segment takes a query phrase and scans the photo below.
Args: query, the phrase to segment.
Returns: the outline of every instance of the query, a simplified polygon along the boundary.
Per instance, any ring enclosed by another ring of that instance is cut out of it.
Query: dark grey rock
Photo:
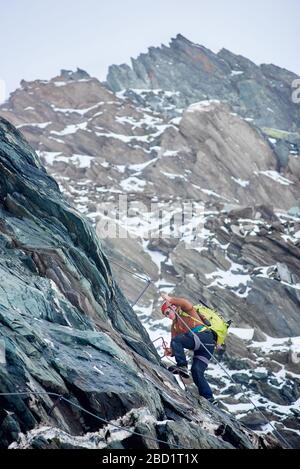
[[[266,372],[257,372],[253,371],[251,375],[251,378],[257,380],[266,380],[268,377],[268,373]]]
[[[89,74],[85,71],[79,68],[78,67],[76,72],[75,72],[71,70],[61,70],[61,77],[68,80],[76,80],[89,79],[91,78]]]
[[[247,374],[243,373],[234,373],[232,376],[232,377],[234,380],[236,382],[240,384],[248,384],[250,378]]]
[[[256,328],[254,329],[253,340],[258,342],[262,342],[266,341],[266,335],[259,330],[261,329]]]

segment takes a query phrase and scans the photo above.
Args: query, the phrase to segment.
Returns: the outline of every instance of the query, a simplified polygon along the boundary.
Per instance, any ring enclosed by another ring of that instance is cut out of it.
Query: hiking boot
[[[172,366],[168,368],[169,371],[174,374],[177,374],[183,378],[189,378],[189,372],[187,366]]]
[[[227,408],[221,401],[214,398],[210,398],[212,399],[208,399],[208,402],[212,403],[210,404],[212,405],[219,410],[223,411],[224,412],[228,413],[228,409]]]
[[[210,398],[209,400],[208,398],[208,403],[209,401],[212,405],[217,406],[218,406],[219,402],[219,401],[214,398]]]

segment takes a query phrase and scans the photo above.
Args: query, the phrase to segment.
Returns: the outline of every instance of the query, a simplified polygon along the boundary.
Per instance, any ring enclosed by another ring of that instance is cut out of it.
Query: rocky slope
[[[0,119],[0,263],[1,286],[0,311],[0,335],[4,353],[0,367],[0,382],[1,420],[0,435],[1,447],[44,448],[92,448],[173,447],[212,448],[257,447],[274,443],[261,440],[227,417],[191,395],[186,395],[177,384],[175,378],[162,367],[147,333],[115,283],[106,257],[91,225],[65,200],[56,183],[46,172],[36,154],[17,131],[6,120]],[[44,392],[52,392],[67,397],[68,401],[58,401]],[[101,423],[90,414],[84,413],[81,407],[103,419]],[[4,395],[23,391],[25,395]]]
[[[153,340],[169,334],[169,324],[158,315],[159,292],[163,290],[188,296],[196,302],[201,299],[221,310],[228,319],[233,319],[234,326],[223,362],[239,383],[248,384],[249,395],[295,446],[300,445],[298,416],[300,379],[299,360],[299,292],[300,285],[299,258],[300,220],[299,215],[299,186],[300,166],[298,132],[298,109],[288,103],[287,94],[293,74],[272,66],[257,66],[247,60],[224,51],[217,55],[178,36],[169,46],[152,50],[135,61],[134,72],[123,73],[125,67],[111,67],[106,85],[81,70],[74,72],[66,71],[49,81],[22,82],[21,86],[0,109],[0,114],[15,124],[34,148],[66,196],[95,226],[110,261],[113,273],[127,298],[134,303],[145,287],[145,279],[150,277],[152,282],[135,309]],[[257,430],[270,430],[220,370],[210,365],[211,381],[228,410]],[[153,68],[154,81],[137,81],[135,74],[142,62]],[[265,112],[266,94],[271,101],[276,113]],[[248,97],[239,91],[248,87],[257,90]],[[168,64],[160,65],[164,54],[172,54]],[[258,100],[253,111],[251,96]],[[274,76],[274,86],[270,85],[271,69]],[[124,267],[142,276],[132,276]],[[108,238],[106,222],[112,229]]]

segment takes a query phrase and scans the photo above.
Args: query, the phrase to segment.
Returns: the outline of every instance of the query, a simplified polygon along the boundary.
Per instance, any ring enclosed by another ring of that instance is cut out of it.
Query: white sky
[[[130,63],[130,57],[135,57],[152,46],[168,45],[171,38],[180,33],[192,41],[205,46],[216,52],[223,47],[247,57],[257,63],[274,63],[300,74],[300,64],[298,58],[300,42],[299,26],[300,18],[300,0],[143,0],[0,0],[1,25],[0,30],[1,59],[0,78],[0,100],[3,93],[3,80],[6,86],[6,94],[18,87],[20,80],[48,79],[59,74],[61,68],[69,69],[82,68],[104,81],[110,64]]]

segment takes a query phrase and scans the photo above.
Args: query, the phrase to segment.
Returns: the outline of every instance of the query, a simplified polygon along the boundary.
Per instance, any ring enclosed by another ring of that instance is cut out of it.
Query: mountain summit
[[[140,54],[136,59],[131,59],[132,63],[131,67],[125,64],[108,67],[107,83],[111,90],[118,91],[125,89],[160,89],[167,91],[178,92],[177,101],[177,107],[185,107],[189,104],[199,101],[210,99],[217,99],[228,102],[236,113],[253,122],[268,136],[272,137],[272,129],[278,129],[289,132],[298,132],[298,143],[299,137],[300,106],[292,102],[292,82],[299,77],[295,74],[274,65],[257,65],[248,59],[224,49],[216,54],[203,46],[193,43],[179,33],[170,43],[169,47],[163,45],[159,47],[150,47],[147,53]],[[278,150],[278,154],[283,161],[285,153],[282,142]],[[284,140],[289,141],[287,133]]]

